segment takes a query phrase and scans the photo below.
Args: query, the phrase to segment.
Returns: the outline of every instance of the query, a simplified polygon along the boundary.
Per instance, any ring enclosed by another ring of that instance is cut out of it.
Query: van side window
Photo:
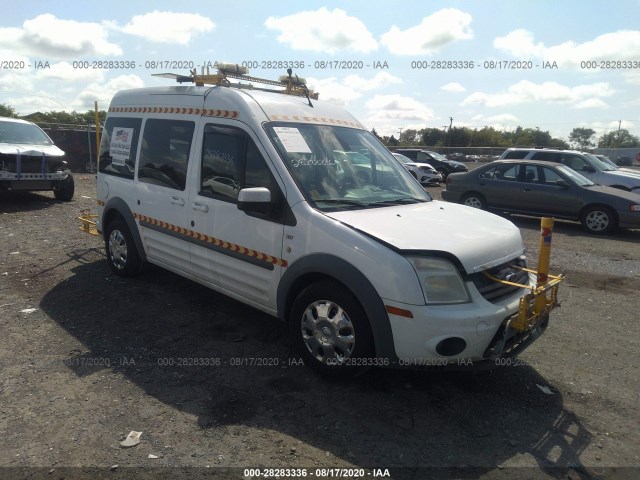
[[[189,156],[195,123],[190,121],[155,119],[147,119],[144,128],[138,173],[138,179],[143,182],[150,183],[179,190],[185,190]]]
[[[236,201],[240,187],[240,173],[244,151],[244,134],[240,131],[232,129],[212,127],[208,125],[205,130],[203,145],[200,187],[200,194],[213,196],[230,201]]]
[[[142,120],[141,118],[126,118],[110,117],[107,120],[102,134],[98,170],[102,173],[132,179],[134,178],[136,155],[138,145],[138,141]]]

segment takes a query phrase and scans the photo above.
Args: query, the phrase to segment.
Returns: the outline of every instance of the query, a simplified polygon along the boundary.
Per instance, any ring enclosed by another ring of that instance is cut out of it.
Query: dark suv
[[[400,153],[411,159],[413,162],[420,163],[425,163],[429,164],[433,167],[445,178],[451,173],[464,172],[469,171],[466,165],[460,162],[448,159],[442,155],[436,152],[420,149],[411,149],[403,148],[401,149],[396,149],[395,152]]]

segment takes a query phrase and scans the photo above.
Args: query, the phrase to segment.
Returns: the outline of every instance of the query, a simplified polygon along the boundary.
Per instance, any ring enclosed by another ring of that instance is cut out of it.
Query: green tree
[[[392,135],[389,137],[384,137],[385,142],[384,140],[385,145],[390,146],[398,146],[400,142]]]
[[[601,136],[598,141],[598,147],[605,148],[615,148],[636,147],[640,147],[640,138],[632,134],[626,129],[621,129],[618,131],[612,131]]]
[[[4,104],[0,104],[0,116],[4,117],[17,118],[18,118],[18,115],[14,108],[3,103]]]
[[[442,144],[446,135],[444,131],[440,129],[436,128],[425,128],[420,131],[421,141],[421,145],[432,146],[438,146]]]
[[[413,129],[406,129],[401,132],[398,140],[401,145],[410,146],[419,145],[421,141],[421,136],[419,135],[417,130]]]
[[[596,133],[594,129],[588,128],[575,127],[569,135],[569,140],[571,143],[576,145],[579,149],[584,150],[594,146],[595,144],[593,137],[594,137]]]

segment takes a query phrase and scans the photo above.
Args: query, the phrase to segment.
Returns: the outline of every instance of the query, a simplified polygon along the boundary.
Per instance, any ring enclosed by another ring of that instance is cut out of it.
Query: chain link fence
[[[82,172],[95,173],[97,170],[97,158],[95,125],[77,125],[46,123],[39,123],[39,125],[49,136],[58,147],[65,152],[65,159],[68,164],[70,169],[74,172]]]

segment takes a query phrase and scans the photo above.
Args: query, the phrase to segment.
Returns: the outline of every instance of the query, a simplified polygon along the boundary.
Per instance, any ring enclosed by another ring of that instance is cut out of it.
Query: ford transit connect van
[[[453,365],[459,362],[493,364],[501,357],[515,355],[534,340],[547,327],[548,315],[541,316],[522,332],[509,326],[527,290],[514,285],[534,286],[536,278],[527,271],[520,231],[505,218],[471,208],[434,200],[370,132],[345,110],[318,100],[302,84],[284,80],[269,83],[283,86],[278,92],[252,86],[258,79],[222,71],[215,75],[188,77],[197,84],[124,90],[112,98],[102,138],[97,179],[98,230],[104,238],[108,263],[115,273],[124,277],[139,274],[145,261],[160,266],[277,317],[286,323],[306,363],[321,372],[341,376],[370,366]],[[231,84],[235,78],[253,83]],[[358,152],[357,159],[344,152]]]

